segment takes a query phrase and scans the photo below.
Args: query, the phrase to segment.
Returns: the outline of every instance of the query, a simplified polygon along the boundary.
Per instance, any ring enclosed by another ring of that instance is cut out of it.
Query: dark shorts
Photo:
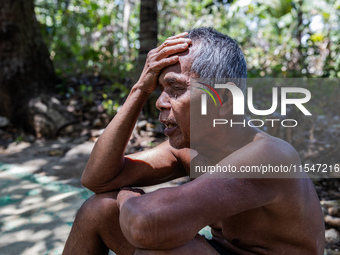
[[[235,254],[227,250],[226,249],[226,248],[216,241],[207,239],[206,240],[219,254],[224,255],[235,255]]]

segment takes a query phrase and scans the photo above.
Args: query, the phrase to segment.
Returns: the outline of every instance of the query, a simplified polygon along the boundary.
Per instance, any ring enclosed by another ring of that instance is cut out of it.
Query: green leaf
[[[106,15],[102,16],[100,20],[102,20],[99,22],[101,22],[103,26],[105,26],[109,25],[111,21],[110,16]]]
[[[96,3],[95,2],[91,2],[91,9],[95,11],[99,9],[99,5]]]
[[[324,38],[323,34],[319,33],[316,33],[312,35],[311,34],[310,39],[314,42],[320,42],[324,40]]]

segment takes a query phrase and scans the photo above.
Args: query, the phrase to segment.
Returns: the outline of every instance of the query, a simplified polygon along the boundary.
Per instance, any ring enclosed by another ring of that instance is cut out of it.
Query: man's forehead
[[[162,70],[160,76],[159,75],[159,80],[165,80],[171,81],[171,79],[181,79],[179,80],[189,77],[187,76],[191,77],[192,75],[191,67],[194,59],[193,60],[193,56],[192,52],[190,55],[190,51],[186,51],[184,52],[179,54],[175,54],[179,56],[179,61],[174,65],[169,66]]]
[[[183,73],[190,73],[191,71],[191,67],[194,61],[194,51],[193,53],[194,49],[193,48],[189,48],[189,49],[185,51],[178,54],[177,54],[179,57],[179,63],[178,63],[181,67],[182,74]]]

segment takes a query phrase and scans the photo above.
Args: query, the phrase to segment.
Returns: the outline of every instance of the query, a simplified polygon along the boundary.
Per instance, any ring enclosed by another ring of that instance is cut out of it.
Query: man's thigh
[[[134,254],[135,255],[173,255],[186,254],[191,255],[189,254],[198,255],[217,255],[221,254],[217,252],[203,237],[198,234],[195,238],[188,243],[184,245],[174,249],[168,250],[145,250],[137,249]]]

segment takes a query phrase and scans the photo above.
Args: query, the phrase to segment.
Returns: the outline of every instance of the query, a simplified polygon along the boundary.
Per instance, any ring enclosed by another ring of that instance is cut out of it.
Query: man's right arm
[[[82,180],[82,184],[86,187],[97,193],[107,192],[124,186],[141,185],[152,183],[149,179],[155,175],[155,181],[167,179],[171,175],[175,177],[181,174],[170,174],[170,170],[174,165],[176,158],[171,151],[169,143],[166,142],[150,151],[124,157],[124,153],[134,127],[142,108],[150,94],[157,88],[158,80],[158,76],[163,68],[178,63],[178,56],[170,56],[172,55],[187,50],[190,40],[182,37],[186,34],[181,34],[167,39],[161,46],[149,52],[145,66],[140,78],[136,85],[134,85],[127,99],[121,109],[107,127],[96,143],[83,173]],[[159,173],[158,170],[164,170]]]

